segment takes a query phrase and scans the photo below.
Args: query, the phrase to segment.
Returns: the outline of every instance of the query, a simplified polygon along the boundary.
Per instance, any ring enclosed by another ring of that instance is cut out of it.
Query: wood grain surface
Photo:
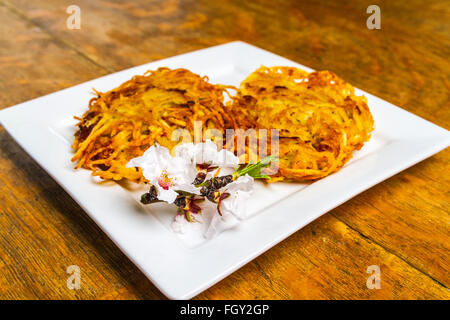
[[[248,42],[318,70],[329,69],[356,86],[450,130],[450,3],[446,1],[378,1],[381,11],[381,30],[368,30],[366,9],[373,1],[253,1],[165,0],[143,1],[35,0],[0,0],[0,109],[126,68],[182,53],[235,40]],[[450,214],[450,149],[444,151],[383,182],[342,205],[301,230],[197,297],[203,299],[450,299]],[[151,283],[121,252],[83,211],[0,127],[0,299],[165,299]],[[73,30],[66,28],[66,7],[76,3],[81,9],[81,29]],[[81,290],[68,290],[66,268],[71,265],[81,266]],[[381,289],[368,289],[366,268],[377,264],[381,270]]]

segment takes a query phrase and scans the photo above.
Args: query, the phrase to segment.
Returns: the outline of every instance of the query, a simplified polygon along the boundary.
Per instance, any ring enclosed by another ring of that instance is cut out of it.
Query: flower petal
[[[231,152],[225,149],[218,151],[217,145],[209,139],[202,143],[195,144],[191,143],[186,143],[178,146],[176,150],[176,156],[185,159],[195,164],[200,164],[207,163],[213,165],[224,167],[230,167],[235,168],[239,163],[239,159]]]
[[[170,188],[166,190],[160,186],[158,185],[156,185],[156,186],[158,193],[158,199],[164,201],[171,204],[172,203],[173,203],[178,195],[178,193],[172,189]]]

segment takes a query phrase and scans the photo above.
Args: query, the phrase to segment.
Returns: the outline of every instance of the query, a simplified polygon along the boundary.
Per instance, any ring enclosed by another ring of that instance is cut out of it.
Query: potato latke
[[[239,92],[233,103],[232,109],[237,122],[242,126],[249,123],[251,127],[279,130],[279,171],[273,181],[278,181],[283,179],[301,181],[322,178],[338,170],[352,157],[353,150],[359,150],[370,137],[370,133],[373,129],[374,122],[365,97],[355,95],[353,87],[330,71],[323,71],[308,73],[300,69],[289,67],[261,67],[250,75],[241,83]]]
[[[201,77],[185,69],[176,69],[160,68],[155,71],[148,71],[144,76],[136,76],[114,89],[105,93],[97,92],[97,96],[90,101],[89,108],[79,120],[78,127],[73,145],[76,152],[71,161],[78,161],[76,168],[84,167],[93,171],[93,175],[106,179],[120,180],[124,178],[137,182],[145,181],[142,175],[137,169],[125,167],[126,163],[131,159],[142,155],[145,150],[156,142],[171,149],[179,142],[171,140],[172,131],[179,128],[185,128],[193,135],[194,121],[202,121],[203,131],[209,128],[215,128],[222,131],[226,128],[235,128],[235,123],[223,103],[224,93],[228,87],[209,83],[207,77]]]

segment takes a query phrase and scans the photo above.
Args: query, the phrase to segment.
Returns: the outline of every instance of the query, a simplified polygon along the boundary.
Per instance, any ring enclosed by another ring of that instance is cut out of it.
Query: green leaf
[[[252,164],[251,163],[247,164],[244,168],[239,169],[233,174],[235,179],[246,174],[253,177],[253,178],[260,179],[270,179],[270,177],[266,175],[261,174],[261,169],[262,169],[269,166],[272,161],[276,161],[278,160],[276,156],[272,155],[267,157],[256,163]]]

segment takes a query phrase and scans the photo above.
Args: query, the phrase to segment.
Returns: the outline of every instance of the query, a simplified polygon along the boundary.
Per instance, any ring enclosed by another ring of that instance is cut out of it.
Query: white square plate
[[[363,191],[387,178],[449,146],[450,136],[448,131],[369,94],[357,90],[358,95],[364,94],[374,117],[376,128],[369,143],[364,146],[345,167],[335,174],[311,184],[279,183],[268,186],[258,185],[249,205],[251,215],[235,228],[228,230],[211,240],[186,241],[168,229],[168,225],[173,217],[172,213],[154,208],[150,210],[138,205],[134,198],[139,191],[128,191],[114,182],[98,185],[87,170],[74,170],[70,159],[73,155],[70,149],[75,122],[72,115],[81,115],[86,109],[94,87],[100,91],[107,91],[136,75],[162,66],[187,68],[196,73],[209,76],[211,82],[238,86],[245,77],[260,66],[295,66],[311,72],[308,68],[266,51],[241,42],[233,42],[136,67],[109,75],[0,111],[1,123],[11,135],[78,203],[116,244],[164,294],[173,299],[188,299],[206,289],[315,219]]]

